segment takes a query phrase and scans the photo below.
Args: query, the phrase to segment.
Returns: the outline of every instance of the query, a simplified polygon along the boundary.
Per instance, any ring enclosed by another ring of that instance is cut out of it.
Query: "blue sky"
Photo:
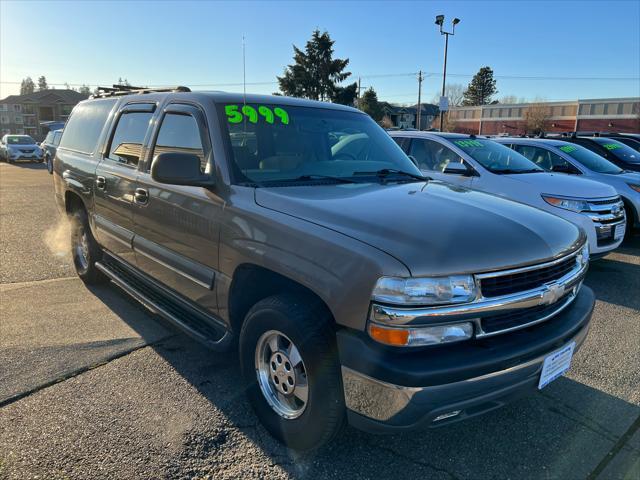
[[[640,96],[640,1],[541,1],[337,2],[150,2],[19,2],[0,0],[0,98],[18,91],[21,78],[45,75],[50,84],[110,84],[125,76],[132,84],[155,85],[185,84],[195,89],[241,90],[242,81],[242,36],[246,36],[247,91],[267,94],[278,90],[275,78],[292,59],[292,44],[304,46],[314,28],[327,29],[335,41],[335,55],[350,58],[349,71],[362,76],[362,86],[374,86],[382,100],[406,103],[416,102],[417,82],[413,73],[421,69],[429,73],[423,86],[423,100],[430,101],[440,88],[444,41],[433,22],[435,14],[445,14],[448,22],[455,16],[462,19],[449,43],[448,82],[467,84],[474,73],[484,65],[492,66],[498,82],[498,98],[504,95],[552,100],[629,96]]]

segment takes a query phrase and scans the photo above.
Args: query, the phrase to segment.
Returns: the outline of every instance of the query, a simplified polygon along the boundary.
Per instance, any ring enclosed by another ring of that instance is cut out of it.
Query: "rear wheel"
[[[240,353],[243,376],[248,387],[247,391],[248,397],[258,417],[268,431],[277,439],[293,449],[304,451],[316,449],[329,441],[337,435],[345,423],[345,408],[333,325],[326,308],[317,301],[303,296],[277,295],[260,301],[247,314],[240,336]]]
[[[75,268],[78,275],[86,284],[96,284],[105,283],[109,279],[96,268],[95,263],[102,259],[102,250],[96,241],[91,232],[86,212],[80,209],[73,212],[71,216],[71,244],[72,256]]]
[[[51,174],[53,173],[53,166],[52,159],[50,155],[47,155],[46,158],[46,163],[48,172]]]

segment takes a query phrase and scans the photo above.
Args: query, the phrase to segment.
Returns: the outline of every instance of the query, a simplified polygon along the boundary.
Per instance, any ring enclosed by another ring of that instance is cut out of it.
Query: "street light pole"
[[[444,15],[437,15],[436,17],[435,24],[440,26],[440,34],[445,36],[445,47],[444,52],[443,71],[442,92],[441,97],[445,97],[446,79],[447,58],[448,48],[448,41],[449,35],[455,35],[455,26],[460,23],[460,19],[456,18],[452,19],[452,29],[449,33],[443,29],[444,21]],[[440,110],[440,131],[444,130],[443,129],[444,117],[444,112]]]
[[[446,69],[447,65],[447,61],[448,41],[449,35],[447,32],[445,36],[444,62],[443,63],[443,72],[442,91],[441,96],[444,97],[445,95]],[[443,124],[444,112],[440,111],[440,131],[443,131]]]

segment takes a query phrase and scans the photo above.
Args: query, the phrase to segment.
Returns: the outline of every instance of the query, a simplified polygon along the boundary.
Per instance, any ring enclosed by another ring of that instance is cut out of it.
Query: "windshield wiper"
[[[276,179],[264,181],[261,183],[265,184],[277,183],[275,184],[283,183],[287,183],[306,182],[314,180],[331,180],[337,183],[350,183],[348,184],[359,183],[352,179],[344,177],[340,177],[327,175],[315,174],[306,174],[296,177],[292,178]]]
[[[526,169],[522,170],[508,169],[496,169],[491,171],[494,173],[499,174],[512,174],[533,173],[541,173],[545,171],[541,169]]]
[[[400,175],[412,178],[417,180],[424,181],[428,181],[432,179],[429,177],[411,173],[396,169],[390,169],[386,168],[375,171],[368,171],[354,172],[354,176],[363,175],[375,175],[381,178],[385,178],[391,175]]]

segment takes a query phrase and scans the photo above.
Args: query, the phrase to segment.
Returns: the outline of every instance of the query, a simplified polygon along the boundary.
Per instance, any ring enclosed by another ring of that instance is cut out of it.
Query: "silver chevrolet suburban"
[[[585,340],[594,303],[593,291],[582,285],[589,258],[584,231],[559,217],[525,205],[425,177],[396,144],[371,118],[354,108],[285,97],[190,91],[185,86],[163,91],[113,87],[76,106],[67,123],[53,163],[56,199],[72,221],[72,253],[78,275],[87,283],[109,281],[214,350],[238,349],[248,397],[262,423],[275,438],[298,450],[311,450],[332,439],[346,422],[371,432],[394,432],[445,425],[495,409],[515,397],[544,387],[569,369],[572,355]]]

